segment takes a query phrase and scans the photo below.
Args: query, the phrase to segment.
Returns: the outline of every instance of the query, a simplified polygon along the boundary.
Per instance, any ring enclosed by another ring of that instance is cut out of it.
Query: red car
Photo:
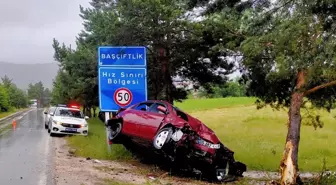
[[[196,168],[203,174],[209,175],[211,179],[222,182],[236,177],[241,177],[246,170],[246,165],[235,160],[233,156],[234,152],[224,146],[214,132],[199,120],[185,113],[168,102],[156,100],[152,100],[135,104],[126,109],[120,109],[114,117],[107,121],[106,125],[110,131],[109,136],[110,142],[122,144],[129,139],[134,143],[151,149],[156,152],[160,152],[169,158],[172,162],[180,161],[175,164],[187,164],[192,169]]]

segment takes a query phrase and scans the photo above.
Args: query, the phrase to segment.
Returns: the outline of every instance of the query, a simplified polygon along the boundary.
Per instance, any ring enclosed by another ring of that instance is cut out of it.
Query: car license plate
[[[210,144],[210,146],[208,147],[215,149],[219,149],[220,147],[220,145],[218,144]]]
[[[75,128],[65,128],[66,131],[76,132],[78,130]]]

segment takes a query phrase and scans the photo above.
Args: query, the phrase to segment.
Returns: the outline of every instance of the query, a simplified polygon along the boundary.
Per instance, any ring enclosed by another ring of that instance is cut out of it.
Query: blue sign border
[[[145,46],[99,46],[98,49],[98,67],[147,67],[147,53],[146,53],[147,51]],[[144,65],[101,65],[100,49],[102,48],[139,48],[144,50]]]
[[[98,66],[98,81],[99,97],[99,105],[100,111],[107,112],[114,112],[119,110],[114,110],[102,109],[101,88],[101,84],[100,73],[101,69],[144,69],[145,71],[145,77],[146,75],[145,84],[145,100],[143,101],[147,101],[148,100],[148,96],[147,79],[147,68],[145,67],[140,68],[132,67],[123,67],[117,66],[119,67],[113,66]],[[132,89],[128,89],[131,91],[132,91]]]

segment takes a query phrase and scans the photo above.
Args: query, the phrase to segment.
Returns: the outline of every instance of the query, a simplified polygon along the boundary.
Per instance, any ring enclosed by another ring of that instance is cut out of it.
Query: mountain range
[[[43,83],[44,87],[51,89],[52,89],[53,81],[55,78],[57,74],[59,67],[57,63],[55,62],[51,63],[47,63],[25,64],[20,64],[14,63],[0,62],[0,77],[4,77],[6,75],[20,88],[24,90],[28,88],[29,83],[36,83],[40,81]]]

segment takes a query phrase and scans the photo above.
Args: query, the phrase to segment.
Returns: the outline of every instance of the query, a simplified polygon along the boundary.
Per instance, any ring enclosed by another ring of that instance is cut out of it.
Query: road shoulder
[[[5,121],[15,117],[18,116],[19,116],[33,109],[23,109],[25,110],[18,111],[2,118],[0,118],[0,124]]]
[[[154,166],[149,166],[134,162],[129,163],[94,159],[79,157],[75,157],[73,149],[70,149],[65,138],[57,137],[53,137],[53,144],[55,153],[54,158],[54,166],[55,164],[54,175],[55,185],[69,185],[67,184],[76,185],[111,185],[115,184],[122,185],[143,185],[145,184],[150,185],[159,184],[182,185],[204,185],[210,183],[185,178],[181,178],[169,176],[167,172],[162,171]],[[265,181],[261,182],[260,180],[245,179],[241,181],[233,183],[231,184],[242,185],[247,183],[250,184],[265,184]],[[231,183],[226,184],[230,185]]]

